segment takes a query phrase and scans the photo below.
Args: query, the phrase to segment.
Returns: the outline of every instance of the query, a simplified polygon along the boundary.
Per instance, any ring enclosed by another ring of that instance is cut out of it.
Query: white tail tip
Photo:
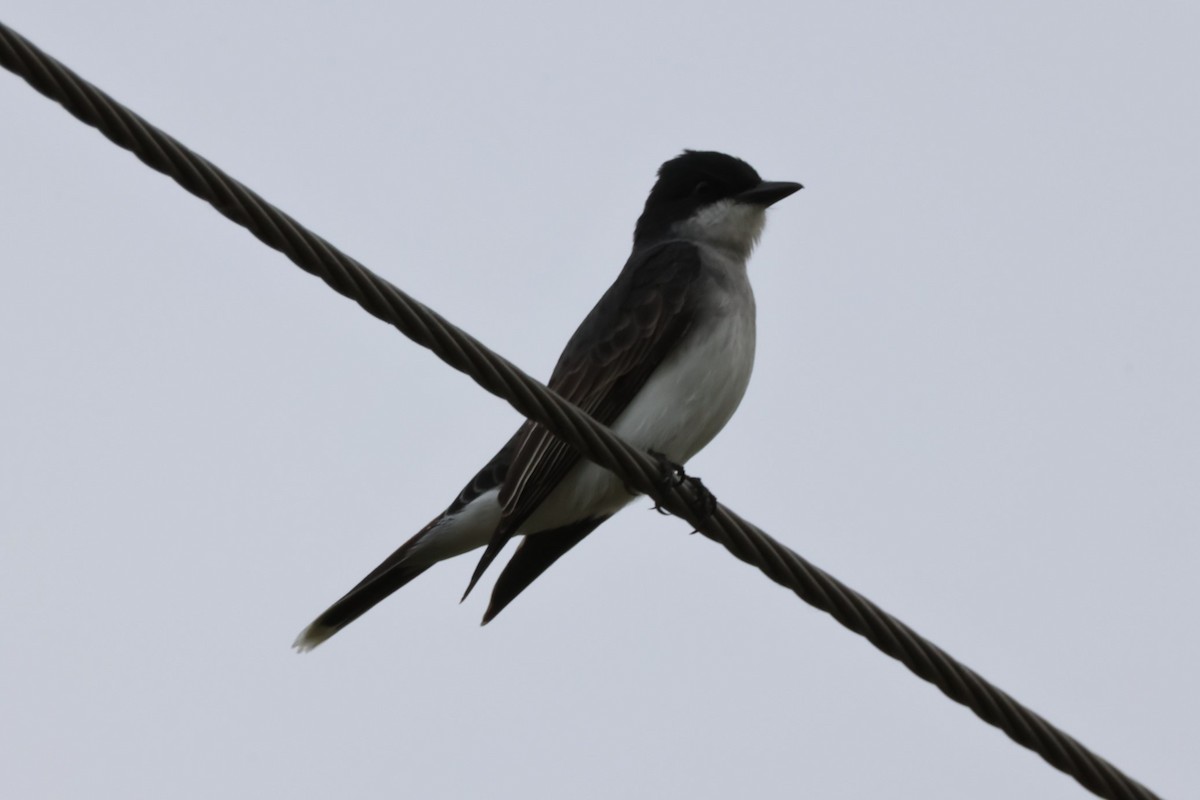
[[[311,651],[336,633],[336,629],[331,627],[313,623],[304,629],[291,646],[300,653]]]

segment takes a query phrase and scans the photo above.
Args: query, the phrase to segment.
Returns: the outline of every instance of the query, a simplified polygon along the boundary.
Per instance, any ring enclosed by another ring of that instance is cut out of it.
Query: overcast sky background
[[[690,465],[724,502],[862,592],[1165,797],[1200,796],[1200,636],[1200,492],[1200,5],[1193,3],[818,3],[391,4],[7,2],[1,20],[530,372],[545,378],[569,334],[617,273],[657,165],[685,148],[722,149],[749,160],[766,178],[802,181],[808,188],[776,206],[751,270],[759,301],[759,352],[750,392],[727,430]],[[1085,797],[1083,789],[834,622],[641,500],[572,552],[486,629],[478,626],[492,580],[459,606],[474,557],[435,568],[309,656],[288,649],[297,631],[443,507],[520,421],[516,413],[5,73],[0,78],[0,609],[0,796],[113,798]]]

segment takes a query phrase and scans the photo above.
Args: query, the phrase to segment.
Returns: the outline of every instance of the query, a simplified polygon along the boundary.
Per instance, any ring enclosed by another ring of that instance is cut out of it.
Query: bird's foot
[[[658,462],[661,473],[665,476],[661,481],[660,485],[664,488],[675,488],[689,482],[694,498],[703,510],[703,517],[707,518],[712,516],[716,509],[717,503],[715,496],[707,489],[699,478],[688,475],[682,466],[670,460],[660,452],[648,451],[650,455]],[[656,502],[652,509],[666,516],[670,513]]]
[[[658,463],[660,474],[664,476],[660,480],[660,486],[665,489],[679,487],[687,477],[682,466],[672,461],[660,452],[651,450],[647,452]],[[664,508],[656,501],[652,509],[663,515],[671,513]]]
[[[702,510],[704,519],[712,517],[716,510],[717,506],[717,500],[715,496],[703,483],[701,479],[697,477],[687,476],[690,480],[695,494],[695,498]]]

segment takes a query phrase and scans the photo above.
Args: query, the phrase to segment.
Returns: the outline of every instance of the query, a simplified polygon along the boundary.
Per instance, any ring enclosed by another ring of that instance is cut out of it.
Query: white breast
[[[710,273],[700,278],[708,284],[701,287],[706,299],[685,339],[651,376],[643,388],[611,427],[616,433],[637,448],[659,452],[681,465],[707,445],[731,418],[745,394],[752,371],[755,348],[755,304],[745,270],[745,262],[715,249],[705,250],[705,264]],[[522,527],[524,534],[550,529],[589,516],[614,513],[633,498],[617,476],[589,461],[581,461]]]
[[[677,463],[684,463],[710,442],[732,417],[747,389],[753,365],[755,346],[754,306],[751,296],[749,303],[724,303],[724,308],[700,321],[682,345],[649,379],[643,389],[612,426],[615,432],[637,447],[658,451]]]

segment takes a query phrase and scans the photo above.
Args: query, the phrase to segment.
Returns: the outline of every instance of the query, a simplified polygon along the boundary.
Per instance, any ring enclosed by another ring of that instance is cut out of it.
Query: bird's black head
[[[724,201],[735,201],[764,208],[801,188],[799,184],[764,182],[754,168],[740,159],[719,152],[686,150],[683,154],[663,164],[658,173],[658,179],[650,193],[636,227],[634,236],[635,244],[644,243],[676,234],[679,225],[695,217],[698,211]]]

